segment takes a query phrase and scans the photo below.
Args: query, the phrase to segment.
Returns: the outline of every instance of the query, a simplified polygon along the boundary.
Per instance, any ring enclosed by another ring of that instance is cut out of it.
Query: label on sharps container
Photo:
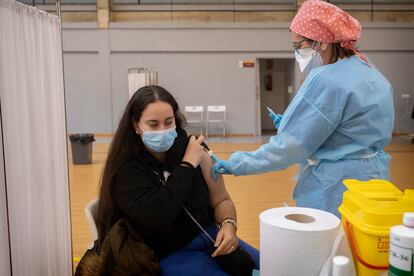
[[[389,237],[382,236],[378,236],[377,239],[377,247],[378,253],[383,253],[388,254],[389,252]]]
[[[391,241],[390,246],[390,252],[389,261],[390,265],[389,274],[391,276],[414,276],[413,263],[413,250],[409,248],[405,248],[394,244]]]

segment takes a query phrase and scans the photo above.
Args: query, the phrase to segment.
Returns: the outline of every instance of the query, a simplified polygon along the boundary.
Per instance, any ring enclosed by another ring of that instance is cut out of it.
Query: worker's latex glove
[[[277,128],[278,130],[282,117],[282,115],[280,114],[276,114],[273,110],[268,107],[267,107],[269,114],[268,114],[273,123],[273,124],[276,130]]]
[[[212,172],[220,174],[233,174],[232,165],[231,167],[230,161],[224,160],[220,160],[214,164],[212,168]]]
[[[281,120],[282,120],[282,116],[281,114],[269,113],[269,116],[271,119],[276,130],[277,128],[278,130]]]
[[[249,174],[247,173],[246,172],[246,162],[244,162],[244,158],[243,154],[249,154],[246,152],[239,152],[239,151],[234,153],[230,156],[228,160],[220,160],[213,165],[211,170],[218,174],[231,174],[235,176],[244,175]]]
[[[214,165],[215,164],[217,164],[215,163],[222,161],[210,150],[206,150],[211,159]],[[211,168],[211,176],[214,181],[218,181],[217,180],[218,175],[217,174],[213,168],[213,165]]]

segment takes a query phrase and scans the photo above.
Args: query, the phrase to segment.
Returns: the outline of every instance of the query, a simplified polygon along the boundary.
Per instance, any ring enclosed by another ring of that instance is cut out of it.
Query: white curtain
[[[11,274],[10,267],[10,262],[9,241],[8,228],[7,209],[6,200],[5,183],[4,164],[3,147],[2,130],[1,119],[0,121],[0,275],[4,275],[7,276]]]
[[[158,85],[158,72],[154,69],[156,68],[132,68],[128,70],[128,80],[129,94],[129,98],[131,98],[136,91],[141,88],[148,85]]]
[[[71,237],[67,164],[65,114],[62,56],[62,48],[60,34],[60,23],[58,17],[11,0],[0,0],[0,92],[7,202],[10,233],[10,247],[11,263],[13,275],[63,276],[72,274]]]

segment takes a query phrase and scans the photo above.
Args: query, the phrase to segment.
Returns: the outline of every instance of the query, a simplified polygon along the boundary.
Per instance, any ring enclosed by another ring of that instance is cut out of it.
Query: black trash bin
[[[69,138],[71,142],[72,154],[72,158],[73,164],[88,164],[92,163],[92,149],[93,141],[95,141],[94,136],[94,134],[73,134],[69,136]]]

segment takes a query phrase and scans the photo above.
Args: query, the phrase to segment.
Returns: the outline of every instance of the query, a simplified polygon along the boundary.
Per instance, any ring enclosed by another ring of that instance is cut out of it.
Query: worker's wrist
[[[223,220],[222,221],[219,225],[220,228],[227,224],[229,224],[233,226],[235,230],[236,233],[237,231],[237,222],[234,218],[228,217]]]

